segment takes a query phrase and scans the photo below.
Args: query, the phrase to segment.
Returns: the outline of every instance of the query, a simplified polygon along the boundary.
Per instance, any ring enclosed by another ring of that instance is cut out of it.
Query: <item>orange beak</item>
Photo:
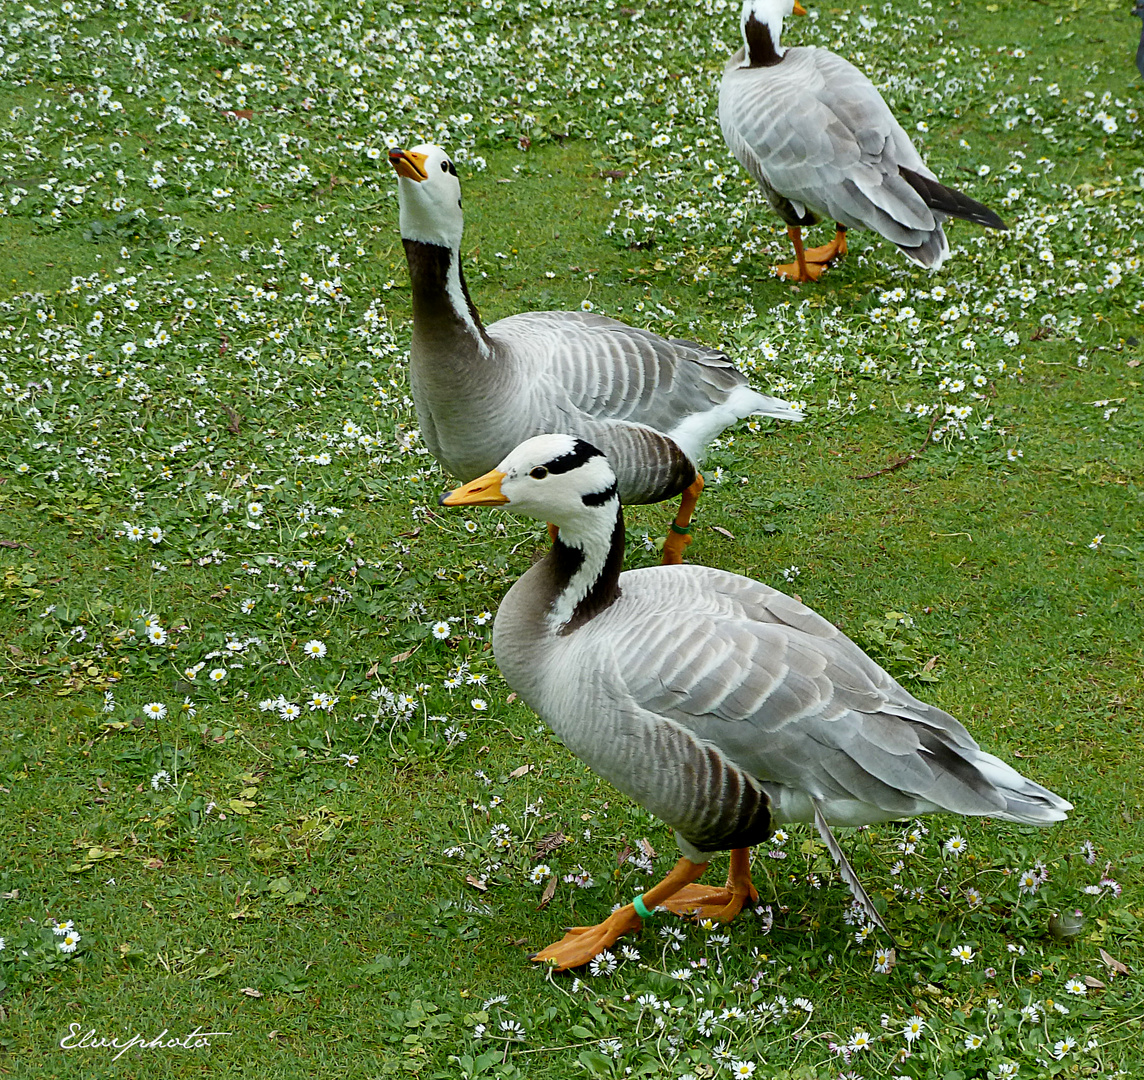
[[[398,175],[417,182],[425,180],[428,174],[425,168],[426,155],[414,152],[397,149],[389,150],[389,160]]]
[[[440,505],[449,506],[492,505],[503,505],[509,502],[508,498],[500,491],[500,484],[507,474],[495,469],[457,489],[441,496],[439,500]]]
[[[808,13],[806,9],[796,0],[794,0],[793,14],[798,15],[807,15]]]

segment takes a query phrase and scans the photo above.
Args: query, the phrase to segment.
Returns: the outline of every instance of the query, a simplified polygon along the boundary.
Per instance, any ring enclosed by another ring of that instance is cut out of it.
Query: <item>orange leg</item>
[[[547,527],[550,539],[554,543],[558,535],[558,527],[551,523],[547,523]]]
[[[565,970],[583,965],[612,945],[625,933],[640,930],[642,922],[633,905],[629,904],[619,909],[597,926],[571,928],[562,940],[550,945],[532,958],[536,962],[549,963],[557,970]],[[699,878],[708,864],[696,864],[682,857],[664,879],[644,894],[642,898],[647,910],[652,911],[678,892]]]
[[[825,268],[823,264],[807,261],[802,243],[800,226],[788,226],[788,235],[795,249],[796,263],[781,264],[773,267],[778,275],[799,282],[817,281]]]
[[[810,249],[804,250],[804,256],[808,263],[828,264],[837,258],[847,253],[846,233],[847,227],[836,222],[836,233],[834,238],[829,244]]]
[[[710,919],[725,923],[735,918],[746,904],[758,902],[758,894],[751,880],[749,848],[732,850],[729,872],[726,887],[721,889],[696,885],[689,885],[679,890],[668,900],[661,904],[669,910],[680,915],[694,915],[700,919]]]
[[[693,513],[704,484],[702,476],[697,473],[694,482],[683,492],[679,511],[664,544],[662,561],[662,565],[677,565],[683,563],[682,555],[685,547],[691,542],[690,525]]]

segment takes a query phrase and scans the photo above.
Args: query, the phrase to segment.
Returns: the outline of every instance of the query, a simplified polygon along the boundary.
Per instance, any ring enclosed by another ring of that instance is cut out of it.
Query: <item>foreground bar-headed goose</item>
[[[741,19],[744,46],[727,63],[720,88],[719,119],[727,146],[762,189],[771,206],[787,224],[797,262],[774,267],[780,275],[799,281],[817,280],[827,263],[846,252],[846,228],[867,227],[898,246],[909,259],[924,267],[938,269],[950,251],[941,223],[948,217],[962,218],[996,230],[1008,227],[991,209],[938,182],[869,79],[846,60],[823,48],[782,48],[780,41],[784,15],[806,13],[797,0],[744,0]],[[836,221],[836,237],[829,245],[803,251],[800,228],[814,224],[825,216]]]
[[[727,921],[757,895],[749,875],[749,846],[762,842],[781,823],[813,821],[871,919],[884,926],[831,834],[829,824],[853,826],[941,811],[1036,825],[1062,820],[1072,805],[984,751],[954,717],[915,698],[837,628],[799,602],[754,580],[698,565],[643,568],[622,573],[624,529],[615,473],[601,451],[575,436],[551,434],[532,438],[512,451],[495,470],[440,498],[444,506],[500,505],[559,527],[551,552],[513,585],[497,611],[493,637],[494,655],[507,683],[542,717],[575,756],[674,829],[683,857],[663,881],[595,927],[579,927],[534,957],[563,969],[583,964],[631,930],[657,905]],[[694,886],[715,851],[732,850],[730,878],[725,889]]]
[[[392,150],[388,156],[399,178],[400,227],[412,282],[413,320],[410,379],[422,436],[432,455],[453,475],[465,481],[489,470],[522,440],[545,431],[568,430],[605,448],[617,472],[621,499],[627,504],[656,502],[683,494],[682,506],[664,549],[664,562],[680,562],[695,501],[704,483],[696,470],[705,446],[727,426],[752,414],[799,421],[801,412],[784,401],[755,392],[724,353],[681,339],[667,339],[609,318],[583,312],[554,311],[522,313],[484,326],[468,293],[461,267],[460,247],[463,225],[458,176],[450,159],[440,147],[425,145],[409,150]]]

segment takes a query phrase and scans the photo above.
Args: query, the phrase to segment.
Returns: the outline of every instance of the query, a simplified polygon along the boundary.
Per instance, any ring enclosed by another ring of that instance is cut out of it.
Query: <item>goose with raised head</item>
[[[799,421],[802,413],[785,401],[756,392],[724,353],[684,339],[671,339],[589,312],[547,311],[517,314],[484,326],[465,285],[460,252],[463,224],[458,176],[451,160],[441,148],[426,144],[409,150],[393,149],[388,156],[398,176],[400,226],[411,279],[413,314],[410,379],[423,440],[434,457],[454,476],[467,481],[490,469],[525,438],[550,430],[569,430],[604,448],[615,466],[624,503],[651,503],[682,495],[680,510],[664,548],[664,562],[680,562],[694,506],[703,482],[697,468],[706,445],[729,425],[752,414]]]
[[[949,217],[961,218],[996,230],[1008,227],[990,208],[937,181],[871,81],[851,63],[826,49],[814,47],[783,48],[780,41],[785,15],[807,13],[796,0],[744,0],[740,21],[744,45],[728,60],[720,86],[718,116],[729,149],[761,188],[771,206],[786,223],[797,261],[774,267],[779,275],[801,282],[817,280],[828,263],[846,252],[846,229],[864,226],[897,245],[913,263],[936,270],[950,253],[942,223]],[[836,222],[836,236],[830,244],[804,251],[800,230],[826,217]]]
[[[830,825],[855,826],[940,811],[1043,825],[1064,819],[1072,805],[982,750],[956,718],[915,698],[831,623],[789,596],[745,577],[698,565],[623,571],[624,528],[615,472],[599,449],[571,435],[551,434],[532,438],[508,454],[495,470],[440,498],[446,506],[498,505],[558,527],[551,551],[512,586],[495,616],[494,655],[506,682],[544,719],[567,748],[604,778],[675,829],[682,857],[664,880],[596,926],[576,928],[533,958],[565,969],[583,964],[633,929],[656,907],[728,921],[757,896],[749,872],[749,847],[763,841],[783,822],[813,822],[871,920],[884,925],[833,838]],[[725,889],[695,885],[714,853],[731,850],[731,870]]]

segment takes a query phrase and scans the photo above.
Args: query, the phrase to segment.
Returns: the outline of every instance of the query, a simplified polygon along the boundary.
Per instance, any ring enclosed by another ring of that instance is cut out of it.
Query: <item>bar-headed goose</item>
[[[831,835],[829,824],[852,826],[941,811],[1040,825],[1062,820],[1072,805],[984,751],[954,717],[915,698],[833,625],[794,599],[751,579],[699,565],[644,568],[621,573],[625,534],[615,472],[599,449],[570,435],[550,434],[530,439],[509,453],[495,470],[440,498],[445,506],[499,505],[559,527],[551,552],[513,585],[499,607],[492,634],[495,657],[506,681],[593,770],[674,828],[683,856],[664,880],[597,926],[578,928],[534,957],[563,969],[583,964],[640,923],[656,905],[729,921],[756,892],[750,881],[748,848],[765,840],[780,823],[813,821],[871,919],[883,925]],[[716,851],[732,850],[729,884],[722,889],[693,886]]]
[[[521,313],[484,327],[467,290],[459,256],[463,225],[459,180],[452,162],[441,148],[426,144],[410,150],[393,149],[388,156],[398,176],[400,226],[412,284],[413,323],[410,379],[423,439],[433,456],[453,475],[465,481],[489,470],[522,440],[545,431],[569,430],[606,449],[615,467],[624,503],[652,503],[683,494],[681,508],[664,549],[664,562],[680,562],[694,505],[703,482],[696,469],[706,444],[729,425],[752,414],[798,421],[802,413],[784,401],[755,392],[724,353],[686,340],[666,338],[593,313],[564,311]]]
[[[846,228],[868,227],[896,245],[915,263],[936,270],[950,253],[941,223],[948,217],[962,218],[996,230],[1008,227],[991,209],[938,182],[870,80],[848,61],[821,47],[784,48],[780,43],[784,15],[806,13],[797,0],[744,0],[741,19],[744,46],[727,62],[720,88],[718,117],[729,149],[761,187],[772,207],[787,224],[797,262],[774,267],[780,275],[799,281],[817,280],[827,263],[846,252]],[[833,242],[804,252],[800,229],[829,216],[837,225]]]

